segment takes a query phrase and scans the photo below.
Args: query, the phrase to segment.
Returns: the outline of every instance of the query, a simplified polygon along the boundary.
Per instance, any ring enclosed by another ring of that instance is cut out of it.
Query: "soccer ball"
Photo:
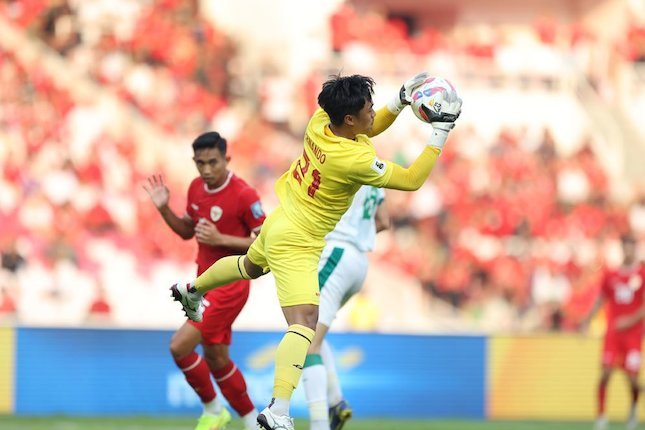
[[[458,97],[456,89],[448,80],[438,77],[428,77],[425,81],[415,88],[411,96],[412,100],[411,107],[416,117],[422,121],[428,123],[435,121],[438,117],[441,111],[442,102],[449,100],[454,100]]]

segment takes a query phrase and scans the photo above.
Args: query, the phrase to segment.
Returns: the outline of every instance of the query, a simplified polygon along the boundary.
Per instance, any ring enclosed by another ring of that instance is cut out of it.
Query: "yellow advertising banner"
[[[600,373],[601,339],[565,334],[518,337],[508,337],[496,336],[489,338],[488,364],[488,395],[487,416],[492,419],[527,419],[590,420],[595,418],[597,407],[597,385]],[[630,394],[625,374],[617,368],[612,375],[608,388],[606,402],[608,416],[613,419],[625,420],[627,416],[630,400]]]
[[[0,413],[13,413],[14,383],[14,331],[12,328],[0,327]]]

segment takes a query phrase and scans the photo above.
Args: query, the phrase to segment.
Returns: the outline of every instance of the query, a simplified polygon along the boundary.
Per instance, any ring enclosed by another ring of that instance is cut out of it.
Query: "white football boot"
[[[174,300],[180,302],[187,317],[193,321],[201,323],[204,310],[203,298],[196,290],[192,282],[179,282],[174,284],[170,287],[171,293]]]
[[[295,430],[294,420],[290,417],[285,415],[277,415],[272,413],[268,406],[258,415],[257,421],[258,429],[265,430]]]
[[[594,430],[608,430],[609,426],[609,422],[605,415],[602,415],[597,418],[594,426]]]
[[[636,407],[632,407],[629,414],[627,423],[626,424],[626,429],[629,430],[636,430],[638,426],[638,420],[636,411]]]

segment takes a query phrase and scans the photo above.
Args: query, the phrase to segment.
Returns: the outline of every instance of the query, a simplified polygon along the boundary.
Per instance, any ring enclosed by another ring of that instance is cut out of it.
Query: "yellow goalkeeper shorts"
[[[260,234],[255,240],[247,252],[247,256],[252,263],[262,267],[266,271],[270,269],[275,279],[279,302],[282,307],[306,304],[318,305],[320,297],[318,279],[318,266],[321,254],[325,244],[324,240],[314,239],[300,228],[293,224],[287,217],[280,206],[267,217],[263,224]]]

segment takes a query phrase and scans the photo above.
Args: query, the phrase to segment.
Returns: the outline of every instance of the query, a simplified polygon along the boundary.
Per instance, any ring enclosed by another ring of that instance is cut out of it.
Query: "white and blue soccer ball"
[[[416,117],[422,121],[428,123],[435,121],[440,116],[442,104],[450,100],[456,100],[458,96],[456,88],[447,79],[439,77],[428,77],[425,81],[415,88],[411,95],[412,100],[411,107]]]

